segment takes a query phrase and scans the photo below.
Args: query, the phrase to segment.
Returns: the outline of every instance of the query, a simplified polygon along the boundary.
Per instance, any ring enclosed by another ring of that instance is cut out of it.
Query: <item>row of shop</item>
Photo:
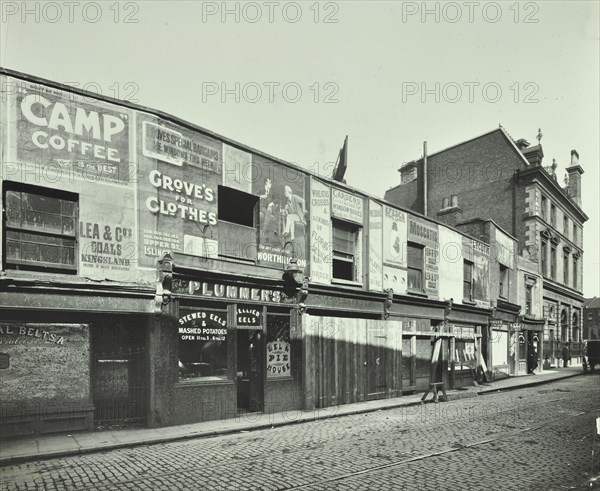
[[[283,280],[270,281],[204,273],[200,277],[176,272],[167,289],[130,291],[98,290],[82,284],[40,285],[29,280],[4,282],[0,296],[6,308],[2,323],[3,364],[2,393],[1,433],[4,438],[18,435],[139,426],[165,426],[284,411],[307,410],[391,397],[428,390],[430,382],[443,382],[448,389],[469,386],[475,380],[527,373],[533,358],[539,358],[537,347],[543,326],[518,324],[505,313],[440,301],[335,288],[316,287],[307,292]]]

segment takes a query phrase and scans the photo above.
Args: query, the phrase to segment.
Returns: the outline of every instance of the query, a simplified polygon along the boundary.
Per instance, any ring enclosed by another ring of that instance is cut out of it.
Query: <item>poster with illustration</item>
[[[307,238],[309,215],[309,208],[305,194],[306,183],[304,174],[298,170],[278,164],[262,157],[254,155],[253,160],[252,194],[259,196],[259,222],[258,263],[262,265],[281,268],[288,264],[291,257],[295,256],[298,260],[298,265],[307,272],[308,254]]]
[[[406,293],[407,283],[407,268],[406,255],[407,233],[407,214],[400,210],[385,205],[383,208],[383,288],[386,289],[392,288],[396,294]]]
[[[222,148],[221,143],[200,133],[149,115],[139,113],[137,122],[138,140],[139,182],[138,187],[140,262],[142,266],[155,267],[157,261],[167,252],[178,252],[201,257],[218,257],[218,211],[217,206],[218,186],[221,182],[222,164],[221,160]]]

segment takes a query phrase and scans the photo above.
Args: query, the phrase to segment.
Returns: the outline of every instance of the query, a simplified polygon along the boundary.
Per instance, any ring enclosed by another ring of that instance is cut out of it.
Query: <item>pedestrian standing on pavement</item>
[[[565,344],[562,351],[563,359],[563,366],[567,368],[568,362],[570,359],[570,352],[569,343],[565,343]]]

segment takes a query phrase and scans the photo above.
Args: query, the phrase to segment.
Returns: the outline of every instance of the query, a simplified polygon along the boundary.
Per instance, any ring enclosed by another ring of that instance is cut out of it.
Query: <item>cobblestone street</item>
[[[3,467],[1,490],[48,489],[134,489],[265,490],[301,489],[311,490],[466,489],[548,490],[600,488],[600,480],[593,479],[600,474],[600,437],[596,435],[596,419],[600,414],[600,376],[590,374],[540,386],[437,404],[428,404],[286,426],[273,429],[200,439],[187,440]]]

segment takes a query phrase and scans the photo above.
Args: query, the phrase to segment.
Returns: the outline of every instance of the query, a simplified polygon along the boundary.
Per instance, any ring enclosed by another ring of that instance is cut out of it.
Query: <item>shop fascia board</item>
[[[90,294],[110,296],[114,295],[125,296],[153,297],[155,293],[155,285],[146,284],[123,283],[107,281],[82,281],[81,277],[68,282],[62,277],[45,279],[30,277],[18,277],[7,275],[0,278],[0,291],[13,291],[17,290],[21,291],[52,292],[67,292],[71,294]]]

